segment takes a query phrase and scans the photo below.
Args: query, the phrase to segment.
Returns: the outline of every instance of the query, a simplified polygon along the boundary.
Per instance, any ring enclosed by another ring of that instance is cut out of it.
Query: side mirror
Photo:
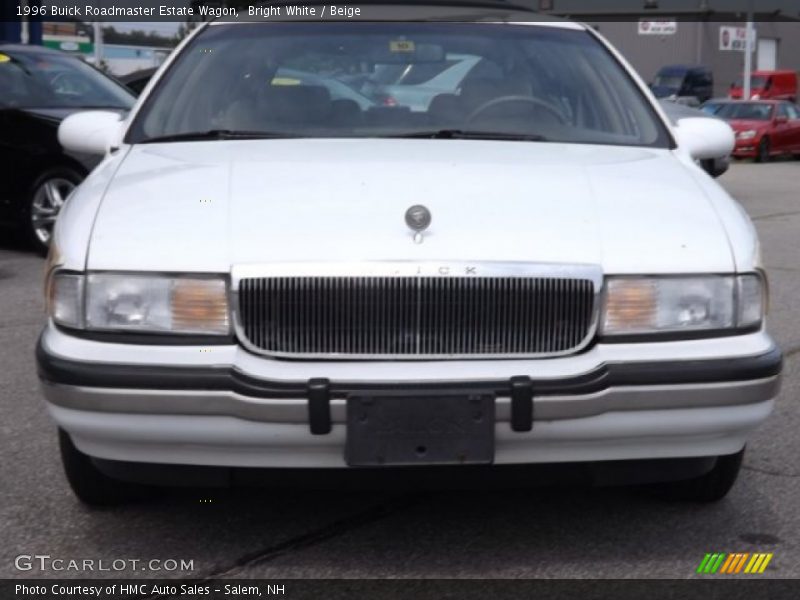
[[[65,149],[75,152],[96,155],[104,155],[117,143],[121,131],[122,119],[120,114],[108,111],[87,111],[73,114],[63,120],[58,129],[58,140]]]
[[[786,115],[780,115],[775,117],[774,122],[776,124],[783,124],[788,123],[789,119]]]
[[[685,149],[694,160],[702,160],[727,157],[733,151],[735,144],[735,135],[731,127],[719,118],[690,117],[678,120],[677,125],[674,130],[680,148]]]

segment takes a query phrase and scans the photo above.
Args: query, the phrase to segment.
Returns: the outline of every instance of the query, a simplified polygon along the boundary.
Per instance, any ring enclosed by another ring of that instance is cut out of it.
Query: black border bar
[[[99,597],[95,595],[55,595],[50,591],[55,587],[74,588],[82,586],[102,587],[102,600],[196,599],[216,600],[236,598],[243,600],[274,597],[290,600],[360,600],[424,600],[428,599],[493,600],[543,599],[548,600],[641,600],[645,598],[656,600],[788,600],[800,597],[800,580],[782,579],[768,579],[763,575],[722,577],[710,575],[700,576],[689,573],[694,579],[506,579],[288,579],[284,578],[262,579],[227,579],[205,578],[187,579],[148,579],[132,580],[107,578],[99,579],[0,579],[0,596],[5,600],[29,598],[40,600],[81,600]],[[244,587],[253,586],[259,589],[260,595],[251,594],[225,595],[225,585]],[[43,586],[46,593],[39,595],[23,594],[15,591],[16,586]],[[122,585],[136,586],[145,593],[105,593],[115,585],[118,591]],[[199,589],[203,592],[188,592]]]
[[[585,21],[630,21],[667,19],[680,21],[745,22],[751,9],[754,21],[800,21],[800,8],[796,0],[364,0],[360,1],[296,0],[260,1],[254,0],[89,0],[28,0],[28,6],[38,5],[48,8],[47,14],[30,17],[39,21],[128,22],[200,22],[214,19],[208,8],[236,8],[235,16],[222,16],[226,20],[259,22],[280,20],[351,21],[438,21],[495,19],[521,21],[532,21],[566,18]],[[4,0],[0,13],[0,21],[19,21],[21,0]],[[297,11],[287,15],[286,6],[315,8],[313,12],[298,16]],[[250,11],[250,7],[281,9],[280,14]],[[331,15],[332,6],[339,8],[350,7],[358,10]],[[107,12],[108,7],[123,9],[112,13]],[[107,10],[89,12],[87,8]]]

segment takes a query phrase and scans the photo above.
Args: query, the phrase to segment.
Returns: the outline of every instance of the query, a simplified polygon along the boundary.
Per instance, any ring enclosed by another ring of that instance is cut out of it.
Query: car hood
[[[58,123],[65,119],[65,118],[78,111],[78,109],[54,108],[20,108],[21,111],[45,121],[49,121],[54,123]]]
[[[733,271],[734,265],[725,231],[690,167],[683,165],[670,151],[603,146],[449,140],[296,140],[198,142],[142,145],[130,147],[98,210],[87,261],[90,269],[227,272],[233,265],[302,261],[515,261],[598,264],[608,273]],[[433,222],[419,245],[404,222],[404,213],[413,204],[428,206]]]
[[[728,123],[734,131],[757,130],[765,130],[769,128],[769,122],[761,120],[727,120]]]
[[[89,108],[20,108],[19,110],[46,121],[51,121],[55,123],[59,123],[67,117],[78,112],[90,110],[100,110]],[[119,109],[103,108],[102,110],[113,112],[123,115],[127,114],[127,110]]]

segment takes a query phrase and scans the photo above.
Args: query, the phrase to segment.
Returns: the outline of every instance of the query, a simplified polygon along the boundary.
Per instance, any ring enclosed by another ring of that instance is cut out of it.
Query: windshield
[[[769,104],[741,102],[729,103],[724,105],[717,111],[716,116],[729,120],[761,120],[766,121],[770,119],[772,115],[773,106]]]
[[[707,102],[701,106],[700,110],[708,114],[713,115],[718,115],[721,108],[729,104],[725,102]]]
[[[684,75],[668,75],[658,74],[654,81],[654,87],[659,87],[674,90],[679,90],[683,85],[684,79]]]
[[[106,108],[131,109],[135,98],[123,87],[77,58],[54,53],[33,53],[31,54],[17,54],[4,61],[0,61],[0,105],[8,107],[31,108]]]
[[[134,143],[212,132],[282,135],[294,137],[421,137],[443,131],[482,134],[482,138],[531,139],[566,142],[668,147],[669,139],[665,128],[624,70],[590,34],[581,31],[532,26],[450,23],[269,23],[211,25],[188,46],[148,98],[129,131],[128,141]]]
[[[758,75],[751,76],[751,89],[763,89],[767,82],[767,77]],[[736,81],[735,87],[739,88],[743,88],[743,78]]]

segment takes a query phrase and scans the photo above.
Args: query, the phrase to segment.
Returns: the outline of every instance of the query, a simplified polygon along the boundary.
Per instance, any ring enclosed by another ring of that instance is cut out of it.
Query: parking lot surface
[[[669,578],[691,577],[706,552],[771,552],[775,555],[764,577],[800,577],[800,419],[796,400],[800,383],[800,303],[800,161],[784,161],[763,165],[737,162],[720,182],[745,206],[759,230],[771,284],[770,329],[785,352],[784,385],[776,413],[752,438],[739,480],[725,501],[705,506],[664,502],[633,490],[550,487],[424,491],[323,491],[295,488],[222,491],[188,489],[145,504],[105,510],[88,510],[73,497],[62,474],[54,425],[48,417],[38,389],[33,351],[43,321],[42,260],[0,232],[0,519],[0,577],[212,577],[624,577]],[[40,554],[66,559],[192,560],[192,570],[96,572],[16,570],[13,559],[20,554]]]

